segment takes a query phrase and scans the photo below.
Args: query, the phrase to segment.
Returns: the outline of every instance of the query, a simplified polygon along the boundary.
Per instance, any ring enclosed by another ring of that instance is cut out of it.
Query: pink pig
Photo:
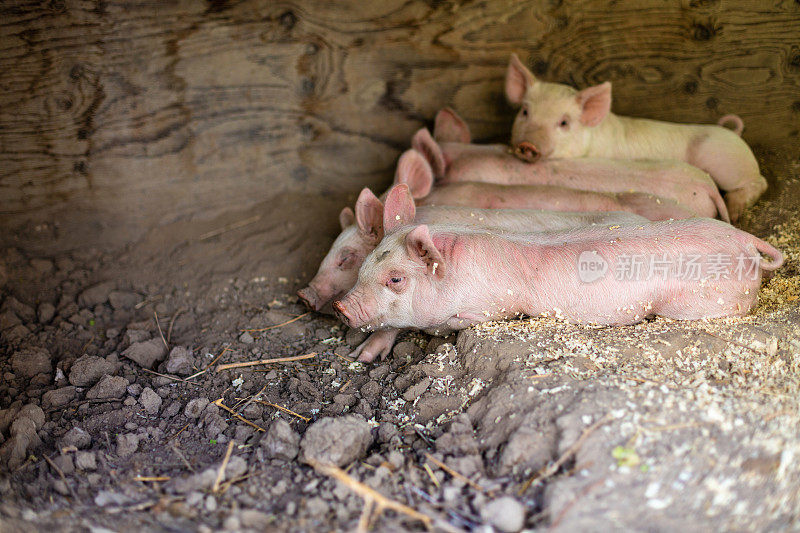
[[[340,297],[356,284],[359,268],[370,251],[374,249],[383,236],[386,227],[394,228],[398,219],[408,219],[423,223],[447,223],[489,228],[502,232],[528,232],[585,227],[599,224],[610,225],[645,223],[646,219],[631,213],[614,212],[574,213],[528,210],[487,210],[462,207],[416,207],[407,186],[403,184],[394,187],[387,193],[385,206],[368,188],[363,189],[356,204],[355,213],[347,207],[340,213],[341,233],[322,262],[316,275],[307,287],[298,291],[298,296],[311,308],[318,311],[326,309],[330,301]],[[397,332],[380,332],[368,339],[351,354],[363,361],[370,361],[378,356],[384,357],[393,345]]]
[[[488,209],[545,209],[555,211],[588,212],[595,211],[625,211],[638,214],[650,220],[662,220],[688,218],[696,215],[670,199],[662,199],[650,194],[634,192],[620,193],[604,193],[572,189],[554,185],[506,185],[478,182],[455,182],[433,187],[434,179],[430,164],[418,151],[412,149],[405,152],[399,160],[394,182],[408,184],[412,195],[420,205],[430,205],[471,206]]]
[[[767,188],[767,182],[760,173],[757,161],[747,144],[734,132],[717,125],[691,125],[620,116],[611,112],[611,83],[607,82],[578,91],[567,85],[538,81],[516,56],[512,54],[506,75],[505,89],[509,102],[522,106],[513,125],[511,143],[523,159],[533,162],[540,158],[555,158],[598,157],[633,160],[644,159],[663,159],[684,161],[709,173],[719,187],[726,192],[726,201],[731,218],[736,221],[743,210],[753,204]]]
[[[389,233],[363,263],[356,286],[332,306],[347,325],[370,330],[386,328],[417,328],[436,333],[462,329],[476,323],[525,315],[556,316],[575,323],[614,325],[632,324],[654,315],[684,320],[746,314],[756,302],[762,271],[776,270],[782,263],[782,254],[766,242],[722,222],[709,219],[697,219],[581,229],[533,234],[500,234],[483,229],[443,225],[410,225]],[[401,217],[397,224],[412,224],[410,217]],[[758,252],[766,253],[772,261],[765,264]]]
[[[481,182],[511,185],[547,185],[603,193],[644,193],[677,202],[679,206],[698,216],[713,217],[718,216],[728,222],[728,211],[716,185],[706,172],[680,161],[621,161],[599,158],[556,159],[527,163],[513,156],[506,145],[492,144],[470,144],[461,141],[470,139],[469,128],[455,112],[444,108],[436,116],[434,139],[426,129],[419,130],[412,139],[412,147],[424,155],[432,167],[437,185],[456,182]]]

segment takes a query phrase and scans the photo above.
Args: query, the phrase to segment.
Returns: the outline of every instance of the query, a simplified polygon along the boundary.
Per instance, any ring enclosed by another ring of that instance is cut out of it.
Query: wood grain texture
[[[744,138],[756,147],[798,154],[800,123],[800,2],[785,0],[660,0],[466,1],[312,1],[269,2],[224,0],[163,2],[63,0],[44,2],[13,0],[0,6],[0,222],[5,228],[0,243],[26,244],[57,237],[57,246],[70,247],[88,239],[100,244],[121,244],[174,221],[206,220],[286,194],[318,194],[337,202],[353,197],[364,185],[380,188],[390,181],[395,160],[416,128],[429,123],[440,106],[451,105],[468,120],[477,139],[506,141],[513,111],[504,101],[502,81],[509,54],[517,51],[538,76],[582,87],[609,79],[613,82],[615,112],[683,122],[714,122],[725,113],[738,113],[746,123]]]

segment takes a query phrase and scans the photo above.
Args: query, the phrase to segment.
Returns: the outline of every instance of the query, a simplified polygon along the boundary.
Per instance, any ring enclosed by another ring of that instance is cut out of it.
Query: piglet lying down
[[[347,325],[368,330],[386,328],[417,328],[436,333],[462,329],[477,323],[522,315],[556,316],[571,322],[611,325],[632,324],[654,315],[680,319],[695,319],[746,314],[756,302],[762,271],[775,270],[783,263],[782,253],[767,243],[722,221],[698,219],[590,228],[544,234],[498,234],[491,231],[444,225],[418,225],[404,227],[386,236],[361,266],[357,284],[333,307]],[[759,252],[769,255],[771,262],[764,262]]]

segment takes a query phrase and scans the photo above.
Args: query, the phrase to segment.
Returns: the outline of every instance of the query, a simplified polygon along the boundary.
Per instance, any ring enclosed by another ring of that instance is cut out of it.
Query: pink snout
[[[349,316],[348,311],[342,301],[338,300],[333,303],[332,306],[337,317],[345,324],[350,327],[359,327],[354,324],[352,318]]]
[[[314,288],[310,286],[304,288],[297,291],[298,297],[304,302],[306,306],[313,310],[317,311],[321,308],[320,298],[318,294]]]
[[[536,162],[541,156],[541,154],[534,144],[526,141],[522,141],[524,142],[519,143],[515,149],[515,155],[519,158],[527,162],[532,163]]]

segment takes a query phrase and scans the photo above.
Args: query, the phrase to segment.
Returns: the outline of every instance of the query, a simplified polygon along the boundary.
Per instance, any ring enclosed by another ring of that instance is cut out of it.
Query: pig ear
[[[416,210],[414,200],[406,184],[398,184],[393,187],[387,195],[385,202],[383,218],[383,224],[384,232],[388,233],[393,231],[400,226],[411,224],[415,218]]]
[[[450,108],[443,108],[436,114],[433,136],[436,141],[441,142],[449,142],[470,143],[471,139],[471,134],[468,126],[460,116],[455,111]]]
[[[512,53],[507,70],[505,82],[505,89],[508,100],[513,104],[520,104],[522,101],[528,88],[533,85],[536,81],[534,76],[520,60],[516,54]]]
[[[383,205],[370,189],[364,188],[360,194],[356,204],[355,215],[356,223],[361,233],[370,240],[379,241],[383,236],[383,226],[382,222],[383,216]]]
[[[432,239],[427,225],[419,225],[410,231],[405,240],[407,251],[411,259],[426,266],[428,274],[441,279],[445,273],[445,267],[442,255],[435,245]]]
[[[611,82],[605,82],[600,85],[589,87],[579,92],[576,96],[578,102],[582,109],[580,120],[582,124],[592,127],[597,125],[607,116],[610,111],[611,105]]]
[[[405,152],[399,159],[395,177],[395,183],[407,185],[411,196],[416,199],[423,198],[427,196],[430,192],[434,182],[433,172],[430,165],[419,151],[412,149]]]
[[[432,138],[430,133],[426,128],[422,128],[412,137],[412,148],[423,154],[432,168],[436,177],[440,177],[444,176],[446,167],[444,157],[440,147],[436,141]]]
[[[351,225],[355,223],[355,215],[353,211],[350,207],[346,207],[339,213],[339,220],[341,227],[343,230]]]

